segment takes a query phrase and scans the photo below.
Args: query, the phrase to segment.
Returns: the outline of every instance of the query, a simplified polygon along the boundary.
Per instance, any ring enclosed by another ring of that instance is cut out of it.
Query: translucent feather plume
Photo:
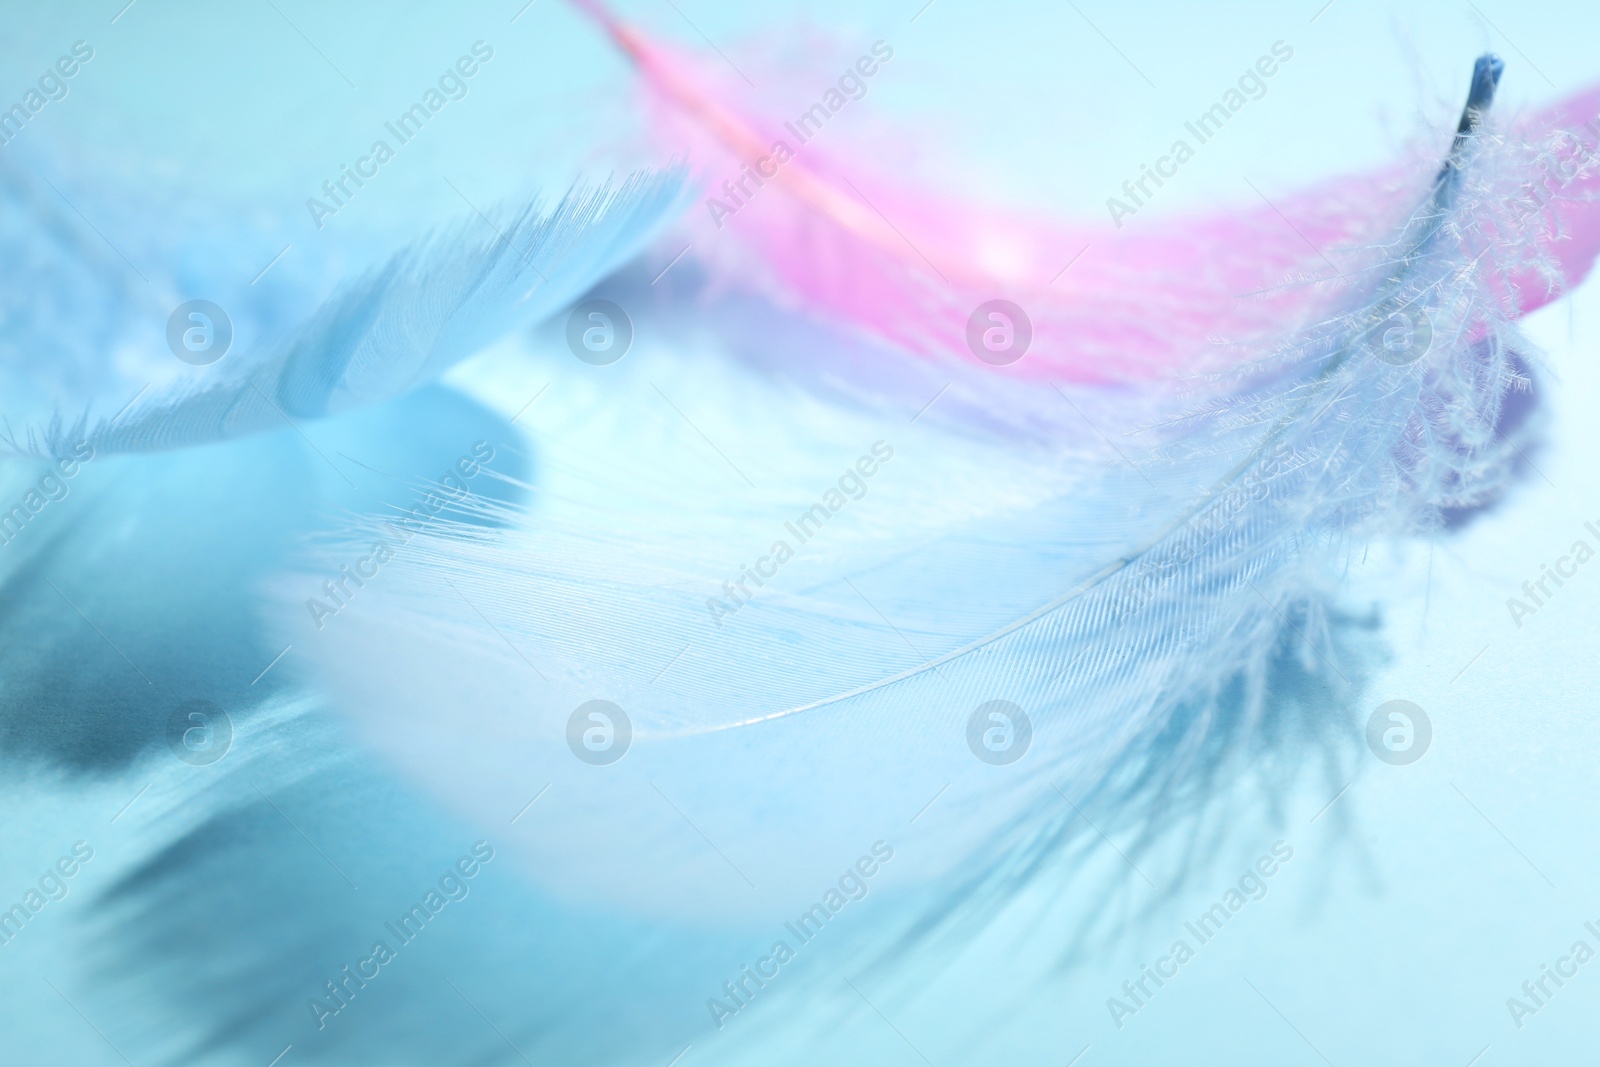
[[[1324,285],[1283,285],[1290,277],[1337,284],[1350,267],[1325,260],[1323,251],[1377,243],[1400,226],[1431,182],[1436,146],[1426,145],[1413,158],[1370,174],[1344,176],[1266,203],[1171,218],[1152,230],[1026,215],[990,206],[980,196],[958,201],[876,173],[859,161],[881,154],[832,129],[822,138],[819,119],[779,120],[797,94],[784,82],[761,93],[727,75],[725,69],[620,19],[598,0],[574,0],[637,66],[664,145],[689,152],[705,182],[704,210],[692,211],[685,231],[708,264],[731,285],[755,286],[784,303],[915,351],[973,358],[969,324],[976,308],[1000,296],[1022,307],[1031,320],[1032,355],[1003,373],[1083,382],[1148,381],[1210,369],[1217,337],[1260,339],[1310,315],[1336,313],[1346,298]],[[1560,295],[1552,280],[1580,283],[1600,248],[1599,176],[1587,158],[1600,138],[1600,90],[1591,89],[1507,126],[1512,138],[1547,149],[1542,167],[1525,175],[1523,225],[1558,271],[1504,279],[1526,313]],[[1117,196],[1125,214],[1155,187],[1146,182]],[[894,51],[880,40],[866,61],[887,64]],[[1273,62],[1291,62],[1294,50],[1279,41]]]
[[[282,427],[286,419],[318,418],[392,398],[437,378],[443,371],[515,327],[544,320],[632,256],[681,205],[681,175],[637,175],[616,188],[576,189],[547,212],[532,203],[502,223],[476,218],[447,233],[421,239],[348,282],[295,326],[255,339],[254,348],[218,366],[205,366],[146,397],[143,389],[116,413],[64,423],[59,413],[49,426],[27,428],[12,446],[58,457],[83,444],[100,451],[136,451],[196,445]],[[215,294],[236,309],[255,303],[243,279],[232,292]],[[164,353],[147,352],[151,364],[165,368]]]

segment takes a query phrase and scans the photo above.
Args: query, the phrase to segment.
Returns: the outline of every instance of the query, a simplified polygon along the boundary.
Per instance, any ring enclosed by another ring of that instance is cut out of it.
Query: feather
[[[1348,265],[1346,287],[1303,284],[1304,253],[1253,228],[1166,230],[1174,258],[1201,246],[1245,260],[1219,234],[1262,242],[1275,290],[1250,309],[1214,311],[1221,289],[1173,277],[1178,293],[1140,325],[1112,281],[1140,276],[1128,260],[1041,321],[1080,321],[1104,368],[1061,350],[998,375],[947,337],[959,308],[917,305],[912,257],[882,235],[854,234],[907,303],[881,319],[822,286],[835,243],[755,245],[804,302],[685,271],[664,287],[637,263],[595,290],[648,324],[622,363],[575,362],[553,322],[464,361],[484,341],[552,309],[637,246],[678,201],[669,176],[624,202],[585,197],[555,217],[592,223],[557,282],[516,310],[529,281],[511,250],[547,229],[531,215],[503,245],[449,235],[401,254],[208,385],[181,384],[125,416],[85,422],[97,453],[0,548],[0,675],[8,775],[7,870],[20,886],[65,826],[95,825],[106,841],[62,905],[29,918],[1,987],[19,1014],[89,1023],[121,1057],[224,1062],[675,1062],[813,1061],[826,1049],[861,1062],[889,1062],[891,1036],[837,1023],[866,1013],[844,974],[906,989],[953,964],[929,939],[1056,895],[1088,826],[1151,832],[1220,749],[1228,770],[1289,725],[1287,678],[1303,693],[1306,738],[1272,753],[1292,771],[1330,744],[1366,671],[1343,615],[1342,562],[1365,544],[1439,529],[1506,493],[1536,427],[1518,411],[1536,361],[1513,320],[1586,267],[1580,176],[1530,217],[1513,209],[1547,145],[1484,118],[1499,62],[1482,60],[1450,154],[1403,208],[1327,209],[1329,252]],[[201,767],[174,757],[173,717],[203,698],[233,717],[230,757]],[[417,938],[387,932],[416,906],[482,841],[469,902],[440,903]],[[0,500],[24,500],[49,474],[22,458],[0,466]],[[19,1025],[7,1049],[60,1058],[59,1027]],[[83,329],[86,360],[122,321],[115,301]],[[24,439],[57,452],[79,424],[65,415]],[[376,938],[398,942],[398,958],[358,981]],[[300,435],[254,433],[285,416],[308,419]],[[794,955],[772,979],[775,937]],[[982,1030],[987,1010],[943,1022]]]
[[[877,174],[858,162],[880,153],[776,121],[777,100],[797,93],[737,91],[716,68],[618,18],[599,0],[573,0],[637,66],[661,123],[658,134],[675,149],[688,151],[707,177],[709,220],[692,213],[689,242],[730,284],[765,282],[765,291],[799,307],[915,351],[982,359],[971,323],[990,324],[978,311],[997,296],[1010,300],[1030,322],[1029,356],[1008,371],[1029,377],[1086,382],[1147,381],[1205,369],[1219,354],[1214,337],[1260,340],[1287,322],[1333,312],[1351,298],[1334,290],[1386,262],[1369,249],[1398,227],[1429,185],[1434,145],[1419,146],[1411,159],[1370,174],[1343,177],[1264,203],[1127,227],[1114,207],[1111,224],[1072,223],[996,209],[975,196],[956,201]],[[1600,87],[1565,100],[1520,122],[1511,135],[1561,164],[1560,178],[1530,170],[1517,225],[1538,231],[1541,247],[1569,285],[1585,277],[1600,241],[1599,174],[1590,158],[1600,137]],[[1560,294],[1549,273],[1508,278],[1505,295],[1530,312]],[[1123,217],[1143,203],[1136,189],[1118,194]],[[1321,284],[1282,284],[1291,277]],[[1019,359],[1003,352],[990,363]],[[717,239],[725,229],[738,244]]]
[[[29,427],[13,446],[60,457],[82,443],[97,451],[136,451],[182,447],[283,427],[286,420],[313,419],[385,400],[427,382],[514,327],[540,321],[566,305],[632,255],[681,204],[681,176],[671,172],[659,175],[638,174],[616,188],[574,189],[549,212],[530,204],[502,224],[478,217],[444,234],[418,240],[347,283],[306,317],[280,334],[216,366],[206,365],[145,399],[143,390],[114,415]],[[145,353],[150,362],[171,363],[166,353]],[[243,283],[226,296],[248,299]]]
[[[1510,417],[1532,356],[1503,301],[1502,279],[1550,267],[1542,241],[1485,223],[1525,177],[1525,146],[1482,120],[1501,66],[1483,58],[1447,163],[1338,312],[1232,356],[1237,370],[1183,397],[1052,387],[945,359],[938,369],[989,421],[924,413],[916,376],[880,375],[872,404],[846,404],[701,342],[653,347],[606,371],[553,362],[527,441],[495,445],[541,461],[518,506],[463,497],[440,519],[403,529],[375,514],[279,586],[281,640],[295,640],[367,740],[466,819],[510,822],[537,792],[539,816],[515,821],[505,849],[545,893],[637,918],[650,929],[737,928],[805,913],[817,872],[852,862],[846,842],[891,843],[895,855],[876,922],[827,953],[860,960],[1027,884],[1080,828],[1080,805],[1141,774],[1145,795],[1171,796],[1230,717],[1252,732],[1279,714],[1269,683],[1297,663],[1323,717],[1359,692],[1363,669],[1340,634],[1339,574],[1349,553],[1371,542],[1438,529],[1446,513],[1484,506],[1514,480],[1531,425]],[[462,369],[450,382],[493,406],[528,370],[512,358]],[[700,312],[651,303],[644,283],[612,291],[666,331],[692,335]],[[337,603],[318,594],[320,576],[380,555],[397,561]],[[845,365],[893,364],[908,355],[835,332]],[[601,767],[581,757],[582,732],[595,724],[624,757]],[[836,996],[820,973],[783,994],[791,1006]],[[663,953],[643,965],[691,978]],[[555,1022],[528,1039],[561,1041]]]

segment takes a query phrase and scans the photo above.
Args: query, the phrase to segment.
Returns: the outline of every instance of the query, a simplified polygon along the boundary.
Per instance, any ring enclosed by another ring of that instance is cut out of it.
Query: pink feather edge
[[[976,362],[966,343],[967,320],[979,303],[1008,298],[1028,312],[1035,332],[1029,357],[1000,372],[1090,384],[1148,380],[1201,372],[1214,364],[1220,341],[1273,337],[1329,307],[1329,283],[1345,284],[1325,253],[1379,246],[1422,200],[1438,164],[1437,155],[1358,176],[1339,178],[1259,206],[1168,218],[1136,232],[1105,224],[1068,226],[1051,219],[951,201],[863,173],[851,173],[817,146],[807,146],[765,180],[782,194],[764,195],[726,224],[755,256],[740,267],[761,269],[794,304],[923,355],[957,355]],[[691,157],[753,167],[785,136],[774,122],[728,103],[731,93],[695,56],[649,38],[595,0],[573,0],[636,66],[663,118],[683,118],[675,127]],[[1511,272],[1501,295],[1522,315],[1548,303],[1587,275],[1600,248],[1600,173],[1591,162],[1539,208],[1533,241],[1559,272],[1559,281],[1532,267]],[[1519,121],[1513,133],[1531,144],[1554,144],[1571,130],[1592,162],[1600,132],[1599,86]]]

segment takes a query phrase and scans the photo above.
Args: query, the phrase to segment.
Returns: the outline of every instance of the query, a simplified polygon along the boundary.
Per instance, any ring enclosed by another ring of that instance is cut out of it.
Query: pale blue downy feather
[[[313,419],[388,399],[429,381],[509,330],[547,318],[633,255],[683,203],[681,173],[637,174],[617,186],[574,189],[551,209],[528,204],[507,218],[469,217],[452,230],[416,241],[350,281],[292,326],[280,326],[211,366],[198,367],[116,409],[106,397],[99,412],[73,421],[12,428],[12,447],[56,456],[85,441],[97,451],[143,451],[189,446],[282,427],[286,421]],[[213,297],[224,305],[254,299],[244,278]],[[148,323],[142,337],[148,347],[164,346],[165,321]],[[176,364],[164,349],[149,354],[165,364]]]

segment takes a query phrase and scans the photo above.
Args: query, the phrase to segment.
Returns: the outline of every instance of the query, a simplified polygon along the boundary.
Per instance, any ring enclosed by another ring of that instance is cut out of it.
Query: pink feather
[[[706,215],[691,246],[705,259],[724,258],[728,277],[761,279],[775,296],[821,317],[846,323],[919,354],[951,354],[977,362],[967,340],[968,321],[980,304],[999,297],[1015,302],[1030,316],[1034,333],[1027,359],[999,370],[1021,376],[1093,383],[1164,378],[1206,370],[1228,361],[1217,341],[1263,341],[1330,312],[1349,283],[1374,277],[1394,253],[1382,245],[1424,198],[1439,165],[1437,147],[1373,173],[1334,179],[1275,201],[1174,217],[1122,230],[1108,223],[1075,223],[942,197],[845,165],[818,144],[799,145],[784,124],[731,102],[741,94],[718,69],[623,22],[596,0],[574,0],[637,66],[673,150],[687,151],[705,173],[718,166],[737,176],[771,156],[778,141],[798,150],[734,215],[718,221],[740,246],[730,253],[725,232],[713,241]],[[1590,165],[1522,223],[1537,228],[1528,265],[1509,272],[1501,296],[1522,314],[1541,306],[1586,275],[1600,247],[1599,175]],[[1574,130],[1591,155],[1600,129],[1600,88],[1567,99],[1515,126],[1511,134],[1530,145],[1555,145]]]

